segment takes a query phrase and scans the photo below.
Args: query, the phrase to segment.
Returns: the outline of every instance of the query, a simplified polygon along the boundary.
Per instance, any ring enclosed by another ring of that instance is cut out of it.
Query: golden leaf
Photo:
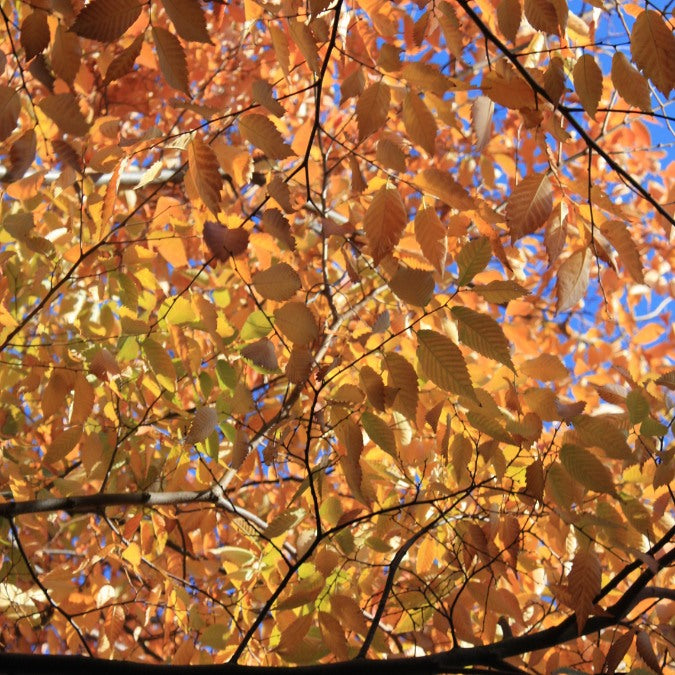
[[[521,180],[508,199],[506,210],[506,218],[512,240],[515,241],[534,232],[545,223],[553,208],[553,191],[551,182],[544,172],[543,174],[532,174]]]
[[[223,182],[219,172],[219,166],[216,154],[202,139],[200,135],[196,134],[188,146],[188,161],[190,176],[199,196],[206,206],[216,215],[221,209],[221,191]]]
[[[312,312],[303,302],[292,301],[285,304],[274,311],[275,325],[279,330],[295,344],[302,345],[307,345],[314,341],[319,335],[319,328]]]
[[[613,56],[612,61],[611,74],[612,82],[617,91],[629,104],[637,107],[644,111],[651,111],[650,89],[647,80],[629,62],[625,55],[621,51],[616,51]]]
[[[458,323],[459,331],[459,341],[484,355],[494,359],[505,365],[515,372],[515,368],[511,359],[509,343],[501,327],[492,317],[475,311],[467,307],[455,306],[450,310],[452,315]]]
[[[603,87],[603,74],[594,57],[589,54],[584,54],[577,61],[572,71],[572,75],[576,92],[584,108],[590,117],[594,117],[598,107],[602,95]]]
[[[179,40],[174,35],[164,28],[158,27],[153,27],[152,30],[153,39],[158,57],[160,69],[166,81],[170,86],[183,92],[189,95],[188,72],[186,54]]]
[[[565,260],[558,271],[556,288],[558,297],[557,306],[557,312],[561,313],[570,310],[584,295],[589,284],[592,255],[590,249],[576,250],[570,257]]]
[[[281,262],[273,265],[265,270],[257,272],[253,275],[253,284],[255,288],[264,298],[273,300],[282,301],[289,300],[301,287],[301,282],[299,276],[291,266],[286,263]]]
[[[407,213],[403,202],[397,189],[383,186],[374,196],[366,212],[364,219],[364,227],[374,264],[378,264],[385,256],[392,252],[399,240],[407,222]]]
[[[373,84],[362,92],[359,97],[356,106],[356,116],[358,125],[360,141],[371,135],[384,125],[388,115],[391,96],[390,90],[388,86],[381,82]]]
[[[435,119],[423,100],[416,94],[409,91],[404,99],[402,109],[402,119],[408,135],[413,142],[421,147],[430,155],[434,155],[435,151],[435,142],[437,131],[437,127]]]
[[[644,10],[637,17],[631,31],[631,51],[636,64],[663,94],[668,99],[671,90],[675,85],[675,37],[658,12],[654,10]]]
[[[239,128],[243,138],[253,145],[261,150],[269,157],[273,159],[282,159],[292,156],[295,154],[289,145],[285,143],[281,134],[271,120],[263,114],[252,113],[239,118]]]

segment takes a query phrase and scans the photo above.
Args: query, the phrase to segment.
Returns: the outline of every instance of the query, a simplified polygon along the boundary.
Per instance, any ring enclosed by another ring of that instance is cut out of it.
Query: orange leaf
[[[603,87],[603,75],[601,70],[593,56],[589,54],[584,54],[577,61],[573,69],[572,75],[576,92],[584,108],[590,117],[594,117],[598,107],[602,95]]]
[[[589,284],[592,255],[590,249],[586,248],[575,252],[565,260],[558,271],[557,280],[557,312],[565,312],[572,308],[584,295]]]
[[[593,600],[599,593],[601,589],[601,570],[600,563],[591,545],[579,547],[575,554],[568,580],[572,606],[575,612],[578,631],[580,635],[593,608]]]
[[[46,12],[38,9],[32,12],[25,17],[21,24],[20,33],[20,41],[24,50],[25,60],[29,61],[35,56],[41,52],[49,45],[50,35]]]
[[[671,90],[675,85],[675,37],[671,29],[665,23],[659,12],[652,10],[643,10],[636,19],[631,32],[631,50],[634,62],[647,76],[663,94],[668,99]]]
[[[399,240],[407,222],[407,213],[402,199],[397,189],[384,186],[374,195],[364,217],[364,227],[374,264],[378,264],[385,256],[392,252]]]
[[[292,156],[295,154],[289,145],[285,143],[281,134],[271,120],[263,114],[252,113],[239,118],[239,128],[243,138],[253,145],[261,150],[269,157],[273,159],[282,159]]]
[[[21,101],[18,93],[14,89],[0,84],[0,141],[5,140],[12,132],[16,127],[21,109]]]
[[[373,134],[385,124],[388,115],[391,97],[390,88],[385,84],[381,82],[373,84],[361,93],[356,105],[356,116],[358,125],[360,141]]]
[[[402,109],[402,118],[408,135],[412,141],[421,147],[430,155],[434,155],[437,130],[436,120],[422,99],[416,94],[409,91],[404,99]]]
[[[506,213],[506,219],[511,234],[512,242],[534,232],[545,223],[553,208],[553,192],[551,182],[544,172],[543,174],[532,174],[524,178],[513,191],[507,202]]]
[[[285,304],[274,311],[275,325],[279,330],[295,344],[302,345],[307,345],[314,341],[319,335],[319,328],[312,312],[303,302],[292,301]]]
[[[650,111],[651,107],[650,92],[647,80],[631,65],[626,57],[622,52],[616,51],[613,56],[612,60],[611,75],[612,81],[618,93],[630,104],[639,108],[644,111]]]
[[[63,132],[77,136],[85,136],[89,129],[89,125],[81,112],[76,99],[72,94],[68,93],[49,95],[37,105],[44,113],[54,121]]]
[[[222,179],[219,172],[219,166],[217,158],[213,150],[196,133],[188,147],[188,160],[190,175],[201,199],[204,203],[213,213],[217,214],[221,207],[221,199]]]
[[[113,81],[117,80],[132,71],[134,64],[140,53],[143,43],[143,35],[138,35],[131,44],[119,53],[110,63],[107,68],[105,77],[104,84],[108,84]]]

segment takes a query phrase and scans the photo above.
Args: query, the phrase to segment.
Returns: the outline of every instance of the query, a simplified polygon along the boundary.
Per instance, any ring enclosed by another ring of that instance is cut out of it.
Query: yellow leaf
[[[148,360],[150,367],[155,374],[160,385],[171,391],[175,391],[176,385],[176,372],[172,361],[169,355],[163,346],[152,338],[147,338],[143,343],[143,349]]]
[[[70,29],[79,36],[103,42],[111,42],[122,36],[126,31],[139,17],[141,13],[141,6],[137,0],[91,0],[77,16],[75,21]]]
[[[670,91],[675,85],[675,38],[672,29],[668,27],[659,13],[654,10],[643,10],[636,19],[631,32],[631,51],[636,64],[663,94],[667,99],[670,95]]]
[[[507,366],[515,373],[515,368],[511,359],[509,343],[501,327],[492,317],[475,311],[467,307],[456,306],[451,308],[451,313],[458,323],[460,342],[488,357],[494,359]]]
[[[126,560],[135,568],[139,567],[141,560],[141,550],[139,545],[135,542],[131,542],[125,549],[122,553],[122,558]]]
[[[73,405],[71,410],[70,419],[70,424],[82,424],[87,420],[92,411],[95,398],[95,392],[93,387],[87,380],[84,374],[79,374],[75,382]]]
[[[589,248],[575,252],[565,260],[558,271],[556,288],[558,297],[557,306],[557,312],[565,312],[572,308],[577,302],[583,298],[589,283],[592,254]]]
[[[593,56],[589,54],[584,54],[577,61],[573,69],[572,75],[576,92],[584,108],[590,117],[594,117],[598,107],[602,95],[603,85],[603,75],[601,70]]]
[[[207,28],[204,12],[198,0],[162,0],[162,3],[179,36],[185,40],[211,44],[211,42]]]
[[[612,60],[611,75],[612,81],[617,91],[629,104],[637,107],[644,111],[650,111],[651,107],[650,92],[647,80],[629,62],[625,55],[621,51],[616,51],[613,56]]]
[[[179,40],[174,35],[164,28],[158,27],[153,27],[152,30],[153,39],[157,53],[161,71],[166,81],[170,86],[183,92],[189,95],[189,90],[187,61],[185,52]]]
[[[399,240],[407,222],[407,213],[402,199],[397,189],[384,186],[374,195],[364,217],[364,227],[374,264],[378,264],[385,256],[392,252]]]
[[[511,280],[494,280],[485,285],[477,284],[473,285],[473,291],[477,293],[487,301],[496,304],[503,304],[515,299],[529,294],[529,291],[516,282]]]
[[[569,377],[569,372],[557,355],[545,353],[538,356],[523,363],[520,367],[521,373],[538,380],[545,381],[559,381]]]
[[[422,541],[418,549],[415,562],[417,575],[423,576],[430,572],[434,566],[434,561],[437,556],[438,543],[430,536],[426,536]]]
[[[630,460],[633,456],[626,439],[626,434],[608,419],[582,414],[573,417],[573,424],[580,436],[584,445],[590,445],[602,448],[609,457],[617,459]]]
[[[423,148],[429,155],[433,156],[435,152],[435,142],[437,131],[437,127],[435,118],[421,98],[413,92],[409,91],[406,95],[402,107],[402,119],[408,135],[413,142]]]
[[[200,197],[206,206],[216,215],[220,209],[222,180],[220,175],[217,157],[215,153],[202,139],[200,135],[196,134],[191,141],[188,147],[188,161],[190,175]]]
[[[271,120],[263,114],[252,113],[239,118],[239,128],[243,138],[256,147],[263,151],[269,158],[276,159],[283,159],[287,157],[294,156],[294,152],[289,145],[285,143],[281,134]]]
[[[379,129],[385,124],[388,114],[391,96],[389,86],[381,82],[373,84],[361,93],[356,105],[356,115],[359,132],[359,142],[371,135]]]
[[[560,451],[560,460],[571,477],[578,483],[595,492],[613,494],[615,491],[611,472],[607,466],[588,450],[571,444],[564,444]]]
[[[319,329],[312,311],[302,302],[292,301],[285,304],[274,311],[275,325],[279,330],[295,344],[302,345],[307,345],[314,341],[319,335]]]
[[[593,600],[599,593],[601,589],[601,568],[600,563],[592,547],[581,546],[575,554],[568,580],[571,602],[575,612],[578,632],[581,633],[591,612],[593,605]]]
[[[435,331],[426,329],[418,331],[418,341],[417,356],[425,376],[446,391],[450,391],[476,399],[471,381],[463,355],[457,346],[447,337]]]
[[[434,208],[427,207],[418,210],[414,219],[415,237],[420,246],[424,255],[430,263],[432,263],[438,272],[442,273],[444,269],[447,255],[447,242],[446,231],[437,214]]]
[[[511,234],[512,242],[534,232],[545,223],[553,208],[553,191],[551,182],[544,172],[543,174],[532,174],[524,178],[513,191],[508,200],[506,208],[506,219]]]

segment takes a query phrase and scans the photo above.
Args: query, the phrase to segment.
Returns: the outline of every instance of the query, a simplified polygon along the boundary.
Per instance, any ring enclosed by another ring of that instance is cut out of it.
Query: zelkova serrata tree
[[[675,659],[673,564],[675,559],[672,326],[673,122],[669,98],[675,82],[672,3],[539,0],[201,2],[197,0],[2,0],[0,139],[3,159],[0,244],[0,517],[3,552],[0,588],[0,672],[46,672],[100,669],[105,672],[140,671],[165,663],[176,673],[210,663],[216,672],[280,672],[294,666],[346,671],[365,658],[372,672],[665,672]]]

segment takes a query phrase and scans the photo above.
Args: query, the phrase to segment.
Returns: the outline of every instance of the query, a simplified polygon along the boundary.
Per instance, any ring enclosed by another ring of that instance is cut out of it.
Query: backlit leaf
[[[273,265],[265,270],[259,271],[253,275],[253,284],[257,291],[265,298],[280,301],[289,300],[301,287],[301,282],[299,276],[291,266],[282,262]]]
[[[611,472],[608,467],[589,451],[573,444],[564,444],[560,451],[560,460],[569,474],[574,480],[587,488],[596,492],[613,494],[615,490]]]
[[[424,255],[430,263],[432,263],[438,272],[442,273],[445,267],[445,263],[447,254],[447,246],[446,231],[437,214],[435,209],[428,207],[417,211],[414,222],[415,233],[415,237],[420,246]]]
[[[467,307],[459,306],[454,306],[451,310],[452,315],[458,323],[459,331],[459,338],[461,342],[482,354],[501,362],[515,372],[515,368],[511,359],[509,343],[499,325],[492,317],[475,311]]]
[[[447,337],[435,331],[426,329],[418,331],[418,337],[417,358],[426,377],[444,390],[475,398],[475,394],[463,355],[457,346]]]
[[[170,391],[175,391],[176,385],[176,372],[171,358],[164,347],[158,342],[152,338],[147,338],[143,343],[143,350],[150,366],[160,384]]]
[[[371,85],[360,94],[356,106],[356,115],[359,132],[359,140],[363,140],[377,131],[385,124],[388,115],[391,97],[390,89],[386,84],[379,82]]]
[[[631,32],[631,50],[634,62],[656,86],[667,99],[671,90],[675,85],[675,38],[672,29],[668,27],[659,13],[651,8],[641,12],[636,19]]]
[[[241,351],[241,355],[255,366],[262,372],[268,373],[276,371],[279,367],[273,344],[268,339],[263,339],[244,346]]]
[[[551,181],[546,174],[531,174],[521,180],[508,199],[506,210],[506,218],[512,240],[515,241],[534,232],[544,224],[551,213],[553,206],[553,193]]]
[[[414,181],[415,184],[423,194],[436,197],[451,207],[461,210],[471,209],[475,207],[474,201],[466,191],[448,172],[433,168],[424,170],[415,176]]]
[[[492,130],[492,118],[494,110],[494,104],[492,100],[485,96],[479,96],[474,101],[472,105],[472,123],[476,139],[476,147],[480,152],[486,146],[490,139]]]
[[[293,301],[285,304],[274,311],[275,325],[287,337],[295,344],[302,345],[307,345],[314,341],[319,335],[319,328],[312,312],[304,303]]]
[[[143,44],[143,35],[139,35],[133,40],[131,44],[120,52],[110,63],[107,68],[104,83],[106,84],[119,79],[131,72],[135,62],[139,55]]]
[[[75,21],[71,28],[79,36],[103,42],[111,42],[122,36],[126,31],[139,17],[142,10],[141,6],[137,0],[91,0],[77,16]]]
[[[185,439],[186,445],[194,445],[207,439],[216,428],[218,421],[218,417],[216,409],[211,406],[201,406],[196,410],[192,419],[189,431]]]
[[[592,610],[594,598],[601,592],[601,567],[597,556],[592,546],[580,546],[575,553],[568,581],[572,606],[575,612],[578,633],[581,633]]]
[[[25,19],[22,21],[20,31],[20,41],[23,48],[26,61],[30,61],[35,56],[44,50],[49,45],[50,33],[47,18],[47,13],[38,9],[26,15]]]
[[[435,119],[423,100],[419,96],[413,92],[409,91],[406,96],[403,102],[402,113],[402,118],[408,135],[411,140],[422,148],[430,155],[435,154],[435,142],[437,131],[437,127]]]
[[[54,121],[63,132],[77,136],[82,136],[86,134],[89,129],[89,125],[86,120],[79,107],[77,101],[73,95],[69,93],[50,95],[44,98],[38,105],[45,114]]]
[[[376,410],[384,411],[385,407],[385,397],[384,384],[381,376],[374,370],[367,365],[360,369],[359,380],[362,387],[365,391],[369,402]]]
[[[592,55],[588,54],[584,54],[577,61],[573,69],[572,75],[576,92],[584,108],[590,117],[594,117],[598,107],[602,95],[603,85],[603,76],[600,68]]]
[[[435,285],[433,273],[427,271],[410,268],[400,265],[389,283],[390,287],[395,294],[405,302],[414,306],[423,307],[427,305],[432,298]]]
[[[16,127],[21,109],[21,101],[18,93],[14,89],[0,84],[0,141],[5,140],[12,132]]]
[[[282,159],[295,155],[290,146],[285,143],[281,134],[270,119],[264,115],[252,113],[240,118],[239,123],[239,128],[243,138],[262,151],[269,157],[275,159]]]
[[[394,402],[394,408],[399,411],[409,419],[414,420],[416,417],[418,398],[418,394],[417,375],[413,366],[401,355],[395,352],[386,352],[384,358],[384,362],[387,368],[389,374],[388,385],[398,390]]]
[[[57,462],[64,459],[75,447],[81,439],[83,430],[81,426],[74,426],[56,434],[45,455],[45,461],[50,462]]]
[[[500,0],[497,10],[497,15],[499,28],[506,38],[512,42],[516,42],[516,36],[522,20],[522,8],[519,0]]]
[[[612,220],[602,224],[601,228],[602,232],[616,250],[623,265],[629,273],[633,280],[639,283],[644,283],[644,278],[642,264],[640,258],[640,254],[626,225],[620,221]]]
[[[161,0],[167,14],[171,20],[179,36],[185,40],[206,43],[211,43],[206,24],[204,12],[198,0]]]
[[[21,178],[31,166],[35,157],[37,146],[37,139],[34,129],[28,129],[11,145],[9,156],[10,161],[9,180],[15,180]]]
[[[462,286],[467,284],[479,273],[485,269],[492,256],[492,252],[490,243],[488,239],[483,237],[479,237],[470,241],[463,246],[456,258],[458,269],[458,274],[457,285]]]
[[[557,280],[557,312],[567,312],[583,298],[589,283],[592,258],[591,249],[583,249],[575,252],[565,260],[558,271]]]
[[[396,455],[396,443],[394,433],[388,424],[381,418],[371,413],[364,412],[361,417],[361,422],[365,431],[373,442],[381,448],[390,454]]]
[[[211,254],[220,261],[226,261],[231,257],[235,257],[243,253],[247,249],[249,238],[248,232],[243,227],[235,228],[228,228],[218,223],[212,222],[206,222],[204,225],[204,240]]]
[[[648,83],[638,70],[633,67],[622,52],[617,51],[613,54],[611,73],[612,82],[617,91],[628,103],[637,107],[644,111],[651,111],[651,97]]]
[[[559,24],[558,15],[554,3],[549,0],[524,0],[524,10],[525,16],[532,27],[547,33],[554,34],[559,33]]]
[[[403,202],[397,189],[383,186],[374,196],[366,212],[364,219],[364,227],[374,264],[378,264],[385,256],[392,252],[399,240],[407,222],[407,213]]]
[[[220,175],[218,162],[215,152],[202,139],[197,133],[188,146],[188,160],[190,175],[200,197],[206,206],[216,215],[220,209],[222,179]]]
[[[494,280],[485,285],[477,284],[473,286],[473,290],[490,303],[501,304],[509,302],[509,301],[529,294],[529,291],[521,286],[517,282],[509,280],[504,281]]]
[[[189,95],[188,73],[187,60],[185,52],[180,42],[174,35],[164,28],[158,27],[153,27],[152,30],[153,39],[155,46],[161,71],[167,83],[172,87]]]
[[[51,62],[54,73],[70,84],[72,84],[79,70],[81,63],[81,51],[79,38],[72,32],[66,30],[60,23],[56,30],[51,52]]]
[[[543,353],[532,359],[525,361],[520,367],[520,372],[525,375],[543,381],[558,381],[563,380],[569,376],[569,372],[558,356],[554,354]]]

